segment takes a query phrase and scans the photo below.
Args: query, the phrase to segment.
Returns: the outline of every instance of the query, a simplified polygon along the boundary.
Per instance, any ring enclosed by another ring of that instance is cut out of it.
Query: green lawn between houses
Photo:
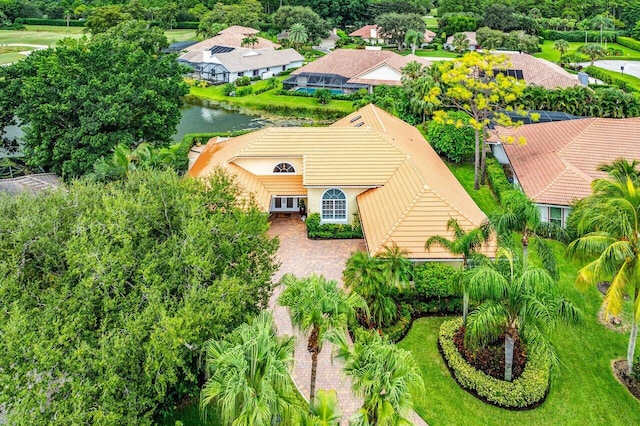
[[[542,51],[534,54],[533,56],[545,59],[554,62],[558,62],[560,58],[560,54],[558,50],[554,49],[554,45],[555,41],[551,40],[545,40],[540,46]],[[616,43],[607,43],[607,48],[617,49],[622,51],[622,56],[604,58],[606,59],[627,60],[640,59],[640,52],[639,52]],[[578,48],[586,43],[580,42],[569,42],[569,48],[566,54],[572,54],[577,52]]]
[[[610,363],[613,359],[624,358],[629,335],[608,330],[597,321],[597,314],[603,297],[594,287],[583,292],[575,288],[574,282],[580,265],[563,257],[564,249],[560,243],[553,243],[561,275],[559,285],[564,294],[583,310],[585,318],[583,325],[560,327],[556,330],[553,340],[563,366],[552,380],[550,392],[546,401],[538,408],[527,411],[509,411],[485,404],[458,386],[450,374],[437,348],[437,338],[440,324],[447,318],[439,317],[429,317],[416,320],[406,338],[398,345],[412,352],[422,371],[425,384],[425,392],[415,396],[415,410],[431,425],[512,425],[516,424],[535,425],[623,425],[640,424],[640,404],[613,376]],[[480,192],[473,191],[473,165],[449,166],[452,171],[482,209],[486,212],[497,206],[494,199],[481,194],[489,188],[482,188]]]

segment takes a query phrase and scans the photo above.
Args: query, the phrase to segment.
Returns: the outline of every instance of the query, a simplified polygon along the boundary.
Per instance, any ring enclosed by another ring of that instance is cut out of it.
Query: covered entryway
[[[278,195],[274,195],[271,200],[270,211],[272,213],[295,213],[306,214],[306,195],[292,196],[289,195],[285,196]]]

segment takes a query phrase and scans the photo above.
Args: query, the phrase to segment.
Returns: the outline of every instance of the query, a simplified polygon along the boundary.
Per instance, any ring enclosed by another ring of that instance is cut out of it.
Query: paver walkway
[[[346,262],[352,252],[365,249],[363,240],[309,240],[306,235],[306,226],[296,214],[292,218],[274,219],[268,234],[280,237],[280,246],[277,255],[281,265],[273,280],[277,283],[285,273],[292,273],[300,278],[315,273],[340,282]],[[347,425],[349,417],[362,406],[362,399],[351,393],[351,380],[341,372],[343,362],[339,360],[331,361],[332,344],[325,343],[319,355],[316,385],[316,389],[336,389],[343,418],[340,424]],[[295,360],[292,376],[295,383],[305,398],[309,400],[310,384],[311,356],[307,349],[307,339],[293,330],[287,309],[276,305],[276,301],[283,288],[277,287],[268,305],[274,314],[278,335],[293,335],[297,338],[294,356]],[[409,418],[416,425],[427,425],[415,412]]]

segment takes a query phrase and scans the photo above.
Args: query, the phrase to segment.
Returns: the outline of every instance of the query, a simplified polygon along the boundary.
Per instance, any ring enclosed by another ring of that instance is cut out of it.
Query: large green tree
[[[205,343],[207,381],[201,392],[201,407],[205,414],[210,408],[215,408],[224,423],[236,426],[271,426],[278,417],[291,418],[297,409],[295,393],[290,375],[296,338],[289,336],[280,338],[276,336],[274,321],[270,313],[264,311],[255,318],[251,324],[243,324],[223,339],[213,339]]]
[[[513,105],[522,94],[525,87],[524,83],[501,72],[508,67],[507,58],[503,55],[482,54],[475,52],[471,52],[456,60],[446,62],[440,67],[442,87],[431,92],[429,97],[434,103],[438,102],[443,105],[458,109],[468,114],[471,118],[469,125],[475,132],[475,174],[474,189],[479,189],[481,180],[484,175],[484,157],[486,153],[484,139],[484,130],[492,121],[504,126],[517,125],[503,111],[507,109],[513,109]],[[445,111],[440,111],[435,115],[436,119],[453,124]]]
[[[329,27],[324,19],[323,19],[309,7],[297,6],[282,6],[273,16],[273,25],[279,30],[288,30],[296,23],[303,25],[306,29],[310,40],[314,42],[317,40],[327,37],[329,33]]]
[[[181,97],[189,90],[182,80],[183,69],[172,55],[159,55],[121,38],[98,37],[95,41],[84,38],[79,40],[65,39],[54,48],[37,51],[24,60],[0,69],[0,129],[16,117],[25,127],[24,152],[29,163],[57,173],[67,179],[90,172],[96,160],[109,154],[118,143],[134,146],[144,141],[160,147],[168,145],[180,119]]]
[[[160,419],[161,412],[169,414],[181,400],[197,393],[202,372],[199,362],[204,341],[219,338],[265,307],[271,292],[277,242],[268,238],[266,217],[256,208],[240,209],[236,201],[237,190],[230,178],[218,172],[204,183],[182,178],[172,171],[133,172],[127,179],[107,184],[73,181],[66,189],[36,196],[0,197],[0,329],[0,386],[10,424],[150,424]]]
[[[392,42],[397,44],[398,50],[402,50],[402,46],[405,41],[407,33],[411,30],[421,33],[425,33],[426,25],[420,15],[415,14],[393,13],[386,13],[376,18],[376,24],[381,28],[380,35],[384,38],[392,40]]]
[[[310,387],[310,400],[314,399],[316,380],[318,356],[321,350],[325,335],[330,330],[335,329],[344,334],[346,332],[347,320],[355,318],[355,309],[366,309],[365,301],[356,293],[348,294],[343,290],[337,287],[338,283],[332,280],[327,280],[321,276],[314,275],[303,278],[298,278],[288,273],[282,278],[282,283],[285,287],[278,300],[279,304],[287,307],[290,313],[292,324],[308,336],[308,350],[312,356]]]
[[[579,272],[576,283],[581,286],[592,285],[606,279],[611,283],[603,301],[603,306],[607,315],[620,315],[623,309],[625,296],[629,296],[633,303],[631,328],[627,354],[629,373],[633,371],[635,350],[640,314],[640,179],[637,169],[638,163],[620,159],[609,166],[604,166],[600,169],[609,173],[610,179],[597,179],[592,183],[593,195],[582,200],[572,215],[576,215],[577,230],[580,237],[568,245],[567,254],[589,261]]]

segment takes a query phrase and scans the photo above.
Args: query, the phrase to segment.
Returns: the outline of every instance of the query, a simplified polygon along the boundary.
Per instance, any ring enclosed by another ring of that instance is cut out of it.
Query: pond
[[[228,132],[249,129],[259,129],[270,123],[261,117],[244,114],[236,111],[233,111],[185,102],[185,106],[181,108],[182,116],[173,139],[176,142],[181,141],[185,134],[192,133]],[[5,137],[12,139],[15,137],[20,138],[23,133],[19,126],[10,126],[5,129],[6,132]],[[0,147],[0,158],[6,156],[6,152]]]

